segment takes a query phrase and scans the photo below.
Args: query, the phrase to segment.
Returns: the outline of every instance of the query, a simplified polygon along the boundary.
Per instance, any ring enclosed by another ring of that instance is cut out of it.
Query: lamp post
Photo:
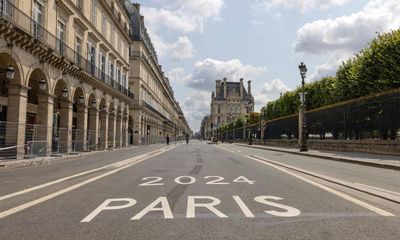
[[[250,116],[252,109],[253,100],[251,99],[246,105],[246,110],[248,114],[249,112],[249,119],[250,121]],[[250,127],[249,130],[249,143],[247,144],[252,145],[252,132]]]
[[[301,103],[299,117],[299,126],[300,150],[301,152],[308,151],[307,144],[307,131],[305,115],[305,86],[304,88],[305,83],[305,79],[307,71],[307,69],[306,65],[302,62],[299,66],[300,73],[302,80],[302,90],[300,98]]]

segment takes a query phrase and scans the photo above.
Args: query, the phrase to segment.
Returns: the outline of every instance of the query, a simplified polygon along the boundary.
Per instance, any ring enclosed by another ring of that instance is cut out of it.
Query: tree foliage
[[[351,59],[344,61],[338,69],[335,77],[325,77],[317,81],[305,84],[306,100],[307,109],[312,109],[339,102],[393,89],[400,87],[400,29],[389,33],[380,34],[368,44],[368,46],[357,54]],[[262,117],[267,120],[289,115],[297,112],[300,105],[299,98],[299,94],[301,91],[301,87],[297,87],[294,91],[287,92],[278,99],[267,103],[262,109]]]

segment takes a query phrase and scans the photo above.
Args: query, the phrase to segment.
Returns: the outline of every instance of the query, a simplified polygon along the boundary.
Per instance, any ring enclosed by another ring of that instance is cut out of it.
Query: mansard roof
[[[227,97],[233,97],[237,96],[238,98],[240,95],[240,82],[226,82],[227,86]],[[224,100],[224,95],[223,97],[224,91],[224,86],[225,82],[222,82],[220,90],[216,94],[216,100]],[[251,100],[253,97],[247,91],[243,85],[243,95],[242,100]]]

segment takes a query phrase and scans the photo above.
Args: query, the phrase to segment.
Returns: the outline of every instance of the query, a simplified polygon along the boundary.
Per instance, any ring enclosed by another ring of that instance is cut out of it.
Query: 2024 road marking
[[[144,182],[138,185],[141,186],[161,186],[165,183],[161,182],[164,178],[156,176],[152,176],[150,177],[145,177],[141,179],[146,182]],[[209,185],[227,185],[231,183],[229,182],[224,182],[225,178],[221,176],[205,176],[204,179],[211,179],[204,184]],[[191,176],[179,176],[174,179],[174,182],[178,184],[185,185],[189,185],[194,183],[198,180],[195,177]],[[256,182],[252,180],[250,180],[244,176],[240,176],[231,181],[234,183],[246,183],[252,185]]]

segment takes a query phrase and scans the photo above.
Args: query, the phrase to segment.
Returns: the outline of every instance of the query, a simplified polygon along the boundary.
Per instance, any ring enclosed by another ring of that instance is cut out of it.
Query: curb
[[[63,156],[50,158],[48,160],[51,162],[53,162],[66,159],[73,160],[80,159],[84,157],[92,155],[98,153],[104,152],[121,150],[133,148],[136,148],[137,145],[133,145],[135,146],[130,146],[122,148],[118,148],[95,151],[81,152],[77,154],[61,155]],[[18,160],[0,161],[0,169],[3,168],[10,168],[27,167],[31,166],[30,164],[32,163],[32,159],[24,159],[22,160]],[[37,165],[40,166],[43,164],[43,160],[42,162]],[[38,162],[40,159],[39,157]]]
[[[374,162],[362,161],[349,158],[339,157],[334,157],[315,154],[304,152],[295,152],[287,150],[271,148],[258,145],[250,145],[233,143],[236,145],[245,147],[254,148],[273,151],[286,153],[317,158],[329,160],[342,162],[346,162],[356,164],[374,167],[400,171],[400,165],[393,165],[385,163]]]

